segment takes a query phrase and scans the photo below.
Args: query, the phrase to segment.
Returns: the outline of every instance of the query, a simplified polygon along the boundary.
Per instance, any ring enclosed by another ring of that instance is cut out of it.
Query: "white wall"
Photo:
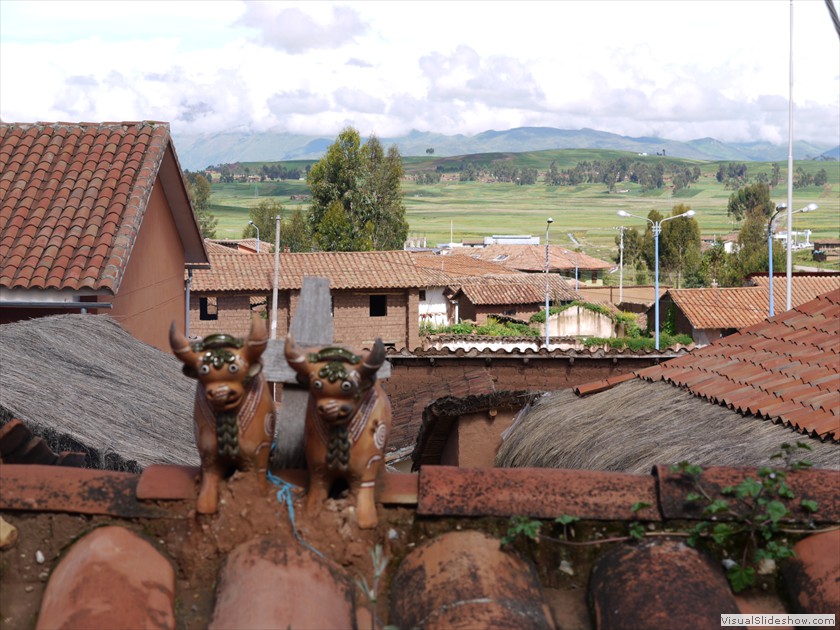
[[[593,337],[610,338],[616,336],[615,325],[609,317],[581,307],[573,306],[555,315],[551,315],[549,319],[549,331],[551,337]]]
[[[441,326],[450,325],[447,312],[448,301],[444,296],[444,288],[440,287],[425,288],[426,300],[419,300],[419,324],[430,323],[436,326]]]

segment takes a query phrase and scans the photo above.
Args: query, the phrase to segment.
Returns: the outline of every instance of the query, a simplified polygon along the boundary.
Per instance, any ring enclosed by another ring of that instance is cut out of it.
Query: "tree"
[[[212,189],[211,185],[207,178],[200,174],[185,171],[184,175],[186,180],[188,195],[193,208],[196,214],[201,232],[203,238],[215,238],[218,220],[209,210],[210,207],[209,200]]]
[[[275,242],[276,216],[282,216],[284,211],[282,204],[272,199],[264,199],[256,206],[249,208],[249,218],[259,230],[260,241],[267,242],[273,245]],[[256,238],[256,232],[250,224],[243,229],[243,238]],[[281,237],[283,233],[283,230],[281,225]]]
[[[347,126],[339,135],[320,161],[313,165],[307,176],[307,182],[312,193],[312,203],[309,217],[312,236],[319,247],[339,251],[354,251],[374,249],[401,249],[408,232],[401,188],[403,172],[401,156],[395,145],[385,153],[379,140],[373,135],[364,146],[357,130]],[[346,231],[342,236],[336,233],[337,225]],[[339,217],[339,206],[344,216]]]
[[[296,208],[293,212],[288,222],[284,221],[281,227],[281,246],[288,247],[290,252],[309,252],[312,248],[312,243],[306,218],[303,212],[300,208]]]
[[[427,148],[426,150],[426,154],[429,155],[433,155],[435,151],[434,148]]]
[[[700,263],[700,230],[698,222],[692,217],[682,217],[684,218],[670,220],[662,224],[660,251],[663,265],[668,271],[677,275],[677,288],[680,288],[683,276],[690,273],[695,275]],[[679,204],[673,208],[671,215],[673,218],[686,212],[691,209],[683,204]]]
[[[318,248],[324,251],[354,251],[354,243],[351,236],[351,225],[347,214],[340,200],[335,200],[329,206],[318,223],[314,240]]]
[[[623,237],[624,247],[624,255],[623,253],[624,264],[629,267],[636,265],[637,261],[642,260],[642,237],[637,229],[634,227],[632,228],[625,228]],[[615,237],[615,242],[618,247],[621,243],[621,235]],[[619,263],[620,251],[616,255],[615,261]]]
[[[770,198],[770,193],[769,186],[765,183],[758,182],[753,184],[740,188],[730,196],[727,210],[727,214],[740,221],[750,212],[758,211],[768,218],[776,208]]]

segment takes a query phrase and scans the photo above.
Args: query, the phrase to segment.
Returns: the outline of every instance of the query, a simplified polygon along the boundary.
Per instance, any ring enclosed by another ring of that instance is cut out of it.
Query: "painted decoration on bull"
[[[387,396],[376,379],[377,372],[384,362],[385,352],[381,339],[377,338],[372,350],[364,358],[342,348],[329,347],[308,354],[298,348],[290,334],[285,341],[285,355],[289,365],[297,372],[299,381],[310,391],[304,431],[305,452],[310,478],[305,508],[308,516],[322,509],[336,482],[346,481],[351,496],[355,499],[359,528],[373,529],[378,523],[375,501],[375,486],[384,462],[384,451],[391,424],[391,407]]]
[[[267,346],[268,336],[265,322],[256,314],[252,317],[249,335],[244,340],[225,334],[215,334],[192,342],[178,332],[174,321],[170,329],[170,345],[175,355],[184,363],[183,372],[187,376],[198,380],[193,414],[196,442],[201,462],[201,478],[196,507],[197,514],[212,514],[217,511],[219,482],[237,470],[254,471],[260,488],[264,493],[267,489],[267,466],[276,423],[275,405],[262,372],[261,356]]]

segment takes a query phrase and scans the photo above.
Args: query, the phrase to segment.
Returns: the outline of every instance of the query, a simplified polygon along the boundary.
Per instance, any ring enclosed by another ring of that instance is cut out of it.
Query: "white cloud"
[[[310,4],[304,8],[293,7],[276,10],[282,4],[274,2],[247,2],[245,12],[238,23],[257,30],[259,34],[259,41],[273,48],[295,54],[321,48],[338,48],[364,35],[367,27],[356,11],[346,6],[334,6],[324,3]]]
[[[95,4],[76,2],[40,3],[0,1],[0,116],[5,120],[168,120],[179,133],[219,131],[232,128],[277,129],[309,134],[333,135],[350,122],[364,134],[399,135],[412,130],[469,134],[524,125],[598,129],[632,136],[660,134],[679,141],[708,136],[724,140],[785,141],[787,134],[789,4],[778,0],[683,1],[511,2],[430,4],[422,2],[270,2],[156,3],[167,12],[162,20],[154,2]],[[796,138],[820,142],[835,142],[840,136],[840,45],[823,2],[797,0],[794,4],[794,102]]]

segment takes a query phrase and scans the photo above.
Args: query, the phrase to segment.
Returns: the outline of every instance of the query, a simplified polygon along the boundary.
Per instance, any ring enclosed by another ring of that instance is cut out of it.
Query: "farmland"
[[[682,203],[694,210],[703,236],[722,235],[739,229],[726,213],[728,199],[733,192],[715,179],[721,162],[702,162],[601,150],[554,150],[524,153],[503,153],[443,158],[415,157],[404,159],[406,175],[456,169],[465,159],[480,164],[506,162],[518,168],[537,168],[542,174],[554,160],[559,169],[573,168],[580,161],[609,160],[628,155],[633,159],[665,162],[666,169],[676,165],[700,168],[701,176],[697,182],[674,194],[671,187],[645,191],[631,182],[620,182],[612,194],[604,184],[586,184],[575,186],[547,186],[540,180],[534,185],[452,181],[427,186],[405,180],[403,187],[410,237],[425,237],[430,245],[450,241],[450,228],[455,241],[480,239],[493,234],[531,234],[543,237],[548,216],[554,219],[550,235],[551,242],[573,246],[570,234],[592,255],[608,259],[615,248],[615,227],[622,223],[643,229],[645,222],[638,219],[620,219],[616,213],[621,210],[643,217],[653,208],[667,215],[675,205]],[[217,236],[224,238],[240,237],[248,222],[248,209],[266,199],[276,199],[288,210],[307,207],[307,201],[291,200],[290,196],[309,194],[304,180],[278,182],[214,184],[210,209],[219,219]],[[840,162],[796,161],[793,166],[813,175],[823,168],[828,174],[828,184],[794,189],[794,208],[800,208],[812,202],[819,204],[819,211],[794,216],[794,230],[812,229],[812,238],[840,238]],[[786,166],[780,163],[782,183],[770,192],[775,202],[786,201]],[[761,172],[770,175],[773,163],[749,162],[747,166],[750,181]],[[252,173],[259,171],[262,163],[244,164]]]

